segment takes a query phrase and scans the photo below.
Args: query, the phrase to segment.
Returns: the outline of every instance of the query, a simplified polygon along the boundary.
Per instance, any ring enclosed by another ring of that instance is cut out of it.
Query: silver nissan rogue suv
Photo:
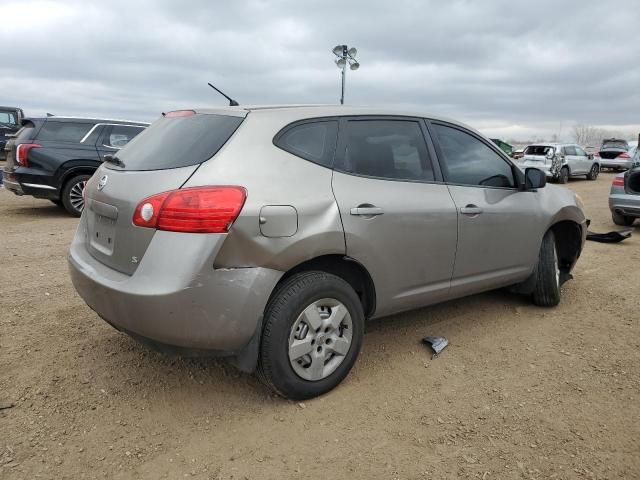
[[[545,184],[545,173],[532,167],[523,172],[488,139],[458,122],[432,116],[379,109],[336,106],[287,106],[279,107],[235,107],[167,112],[98,169],[84,189],[86,206],[68,256],[73,284],[86,303],[111,325],[150,345],[187,354],[229,356],[242,371],[255,371],[277,393],[297,400],[325,393],[341,382],[352,368],[361,347],[366,320],[506,286],[530,297],[536,305],[553,306],[560,301],[560,288],[579,258],[586,235],[586,220],[580,201],[568,188]]]

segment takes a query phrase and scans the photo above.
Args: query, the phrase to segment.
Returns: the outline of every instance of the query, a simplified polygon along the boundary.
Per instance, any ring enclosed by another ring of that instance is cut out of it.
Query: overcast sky
[[[339,100],[340,77],[330,49],[341,42],[357,48],[361,69],[348,73],[346,104],[393,105],[446,115],[468,123],[489,135],[524,139],[534,136],[570,136],[572,125],[577,122],[631,132],[640,132],[640,9],[637,0],[603,1],[514,0],[452,1],[264,1],[112,0],[100,2],[0,0],[0,105],[20,105],[28,116],[45,114],[101,116],[152,121],[164,110],[226,104],[205,84],[208,80],[244,104],[335,103]]]

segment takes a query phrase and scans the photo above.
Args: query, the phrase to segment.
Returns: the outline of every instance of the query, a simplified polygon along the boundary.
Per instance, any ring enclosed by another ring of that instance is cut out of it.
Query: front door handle
[[[351,215],[372,217],[374,216],[381,215],[385,212],[382,208],[373,206],[358,206],[360,207],[351,208],[350,213]]]
[[[460,208],[460,212],[465,215],[473,216],[481,214],[483,211],[481,208],[473,204],[469,204],[464,207]]]

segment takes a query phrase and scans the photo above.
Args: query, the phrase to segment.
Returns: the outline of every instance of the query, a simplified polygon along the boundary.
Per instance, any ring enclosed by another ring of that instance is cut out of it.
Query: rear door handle
[[[467,206],[460,208],[460,212],[465,215],[473,216],[476,215],[483,213],[483,210],[479,207],[475,205],[471,204],[467,205]]]
[[[351,215],[364,216],[374,216],[381,215],[385,212],[382,208],[378,207],[363,207],[359,207],[351,208],[350,213]]]

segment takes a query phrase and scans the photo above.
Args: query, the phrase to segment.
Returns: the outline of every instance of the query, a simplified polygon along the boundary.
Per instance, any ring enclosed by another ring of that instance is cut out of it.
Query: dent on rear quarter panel
[[[289,123],[299,119],[299,113],[283,111],[252,111],[229,142],[222,148],[214,158],[202,164],[184,187],[203,185],[240,185],[247,189],[247,200],[238,218],[232,227],[214,263],[214,268],[263,267],[284,272],[305,261],[326,254],[345,254],[344,235],[338,207],[331,188],[332,170],[315,164],[284,151],[273,145],[273,138],[280,129]],[[260,210],[268,205],[286,205],[294,207],[297,212],[298,228],[292,236],[272,238],[264,236],[260,229]]]

